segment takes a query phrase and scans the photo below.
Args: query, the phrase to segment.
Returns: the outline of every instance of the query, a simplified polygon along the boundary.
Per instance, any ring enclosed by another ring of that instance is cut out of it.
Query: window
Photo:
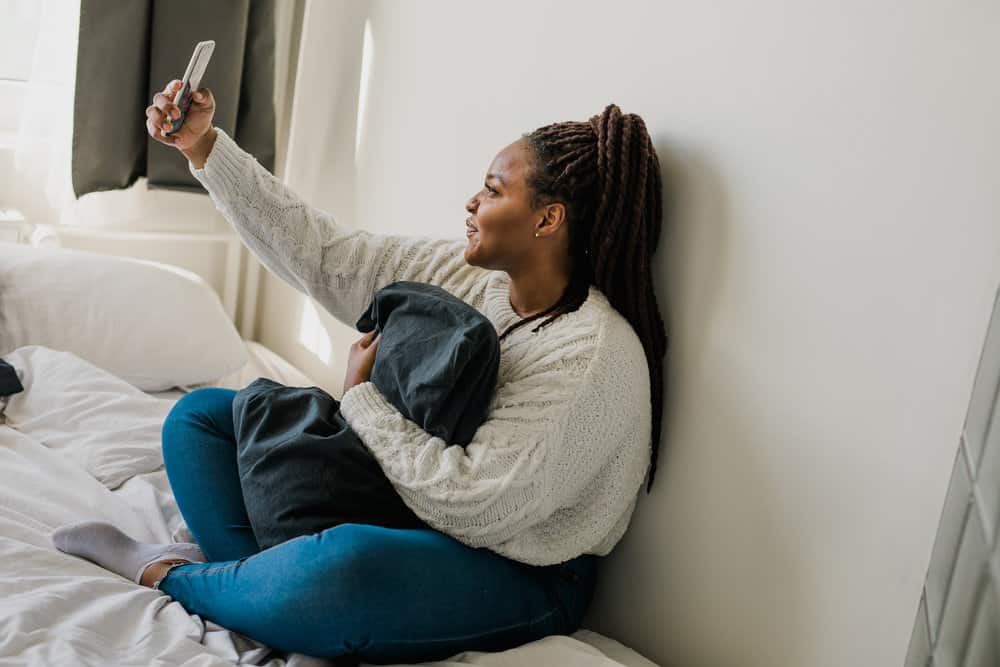
[[[0,0],[0,78],[0,149],[12,147],[25,111],[40,108],[71,86],[75,77],[76,39],[79,23],[79,0]]]
[[[6,83],[27,81],[31,73],[32,61],[39,30],[42,4],[36,0],[0,0],[0,14],[4,19],[0,24],[0,80]]]

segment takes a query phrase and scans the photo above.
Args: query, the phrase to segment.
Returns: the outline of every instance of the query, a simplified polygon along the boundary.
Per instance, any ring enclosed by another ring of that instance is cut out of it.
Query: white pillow
[[[75,249],[38,247],[0,242],[0,356],[28,344],[68,351],[145,391],[157,391],[214,381],[245,366],[248,358],[244,343],[211,287],[196,274],[179,268],[148,261],[106,255]]]

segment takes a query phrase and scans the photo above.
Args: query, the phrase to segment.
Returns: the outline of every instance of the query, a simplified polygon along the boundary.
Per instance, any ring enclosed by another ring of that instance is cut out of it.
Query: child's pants
[[[193,536],[211,562],[186,564],[171,568],[158,587],[190,612],[280,650],[324,657],[355,655],[367,663],[438,661],[465,650],[500,651],[553,634],[570,634],[577,630],[593,595],[598,557],[587,554],[561,564],[540,567],[523,564],[485,549],[474,549],[439,531],[428,529],[394,529],[353,523],[343,524],[260,551],[248,521],[238,475],[232,412],[233,389],[201,388],[180,398],[164,422],[162,435],[164,463],[177,504]]]

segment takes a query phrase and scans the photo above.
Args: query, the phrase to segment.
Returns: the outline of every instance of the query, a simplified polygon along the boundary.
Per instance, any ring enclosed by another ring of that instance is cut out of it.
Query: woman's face
[[[530,206],[530,198],[525,179],[530,169],[531,155],[522,138],[506,147],[496,156],[487,171],[483,186],[465,205],[470,215],[466,221],[468,243],[464,256],[468,264],[494,270],[506,270],[524,263],[533,254],[536,224],[541,218]]]

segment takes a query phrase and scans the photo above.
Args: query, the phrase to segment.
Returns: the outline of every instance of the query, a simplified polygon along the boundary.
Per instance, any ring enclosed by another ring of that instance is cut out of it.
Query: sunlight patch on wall
[[[358,103],[356,128],[355,149],[355,164],[357,164],[360,153],[360,147],[364,131],[367,102],[370,84],[370,77],[373,52],[373,42],[370,17],[365,22],[364,32]]]
[[[329,334],[323,325],[314,302],[308,298],[304,298],[297,338],[298,342],[314,354],[324,363],[329,364],[331,360],[332,346]]]

